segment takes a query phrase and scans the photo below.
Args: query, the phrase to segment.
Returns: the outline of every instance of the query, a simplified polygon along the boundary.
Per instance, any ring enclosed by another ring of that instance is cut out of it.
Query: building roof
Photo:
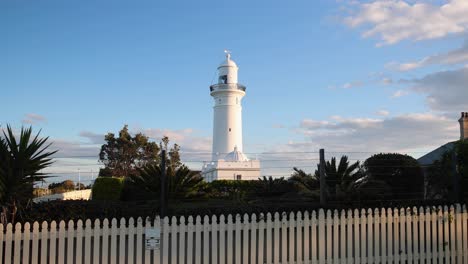
[[[448,151],[452,151],[454,149],[456,141],[452,142],[450,142],[443,145],[438,148],[437,148],[421,157],[417,160],[420,165],[429,165],[433,163],[435,161],[440,159],[444,153]]]

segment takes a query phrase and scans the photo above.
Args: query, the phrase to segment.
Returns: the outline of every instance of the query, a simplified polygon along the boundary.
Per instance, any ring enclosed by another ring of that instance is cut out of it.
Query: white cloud
[[[399,64],[395,62],[388,64],[388,68],[393,70],[404,71],[408,71],[427,66],[432,65],[453,65],[460,64],[468,62],[468,41],[465,41],[463,46],[454,50],[445,53],[437,54],[432,56],[426,57],[418,61],[408,62]]]
[[[351,27],[364,27],[363,37],[378,37],[381,41],[376,45],[393,44],[405,40],[417,40],[434,39],[444,37],[450,34],[461,33],[468,31],[468,1],[464,0],[445,0],[443,5],[438,5],[420,0],[416,1],[388,0],[374,0],[376,1],[366,2],[353,5],[354,11],[351,15],[345,18],[345,23]]]
[[[404,90],[399,90],[395,91],[392,95],[391,98],[397,98],[408,95],[409,93],[408,91]]]
[[[446,117],[428,113],[416,114],[398,115],[394,117],[377,119],[365,118],[345,118],[317,121],[313,124],[323,124],[320,126],[306,126],[311,120],[301,122],[300,128],[295,131],[301,134],[308,140],[305,148],[311,148],[314,146],[318,148],[323,147],[336,151],[368,151],[372,152],[385,151],[399,151],[406,152],[424,148],[429,149],[450,141],[458,139],[457,135],[459,127],[456,119],[450,119]],[[293,149],[302,149],[301,143],[294,143],[285,148]]]
[[[389,111],[385,110],[382,109],[382,110],[377,111],[376,114],[380,116],[383,116],[384,117],[389,115],[390,113]]]
[[[105,136],[104,134],[100,134],[88,131],[81,131],[79,134],[80,138],[81,137],[87,138],[92,144],[99,144],[101,145],[105,143]]]
[[[22,121],[22,123],[26,124],[30,124],[31,125],[40,123],[45,122],[46,122],[46,118],[43,116],[38,114],[32,113],[27,113]]]
[[[467,111],[468,105],[468,66],[460,69],[448,71],[443,71],[430,74],[419,79],[410,80],[409,82],[415,85],[410,89],[425,95],[428,106],[433,110],[449,113],[457,113],[463,111]]]
[[[359,81],[351,81],[353,82],[349,82],[342,85],[342,88],[347,89],[356,88],[354,87],[359,87],[363,86],[363,82]]]

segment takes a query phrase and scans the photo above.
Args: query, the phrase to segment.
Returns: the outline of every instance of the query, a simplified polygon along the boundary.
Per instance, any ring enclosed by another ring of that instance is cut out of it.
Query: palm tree
[[[196,195],[203,182],[203,177],[198,172],[192,171],[184,165],[177,168],[168,167],[166,173],[167,177],[168,195],[169,198],[174,199],[185,198]],[[152,164],[141,169],[139,175],[135,176],[131,176],[131,179],[135,185],[140,186],[146,190],[159,195],[161,187],[160,182],[162,173],[161,169],[158,165]]]
[[[319,190],[320,184],[319,179],[320,178],[315,175],[310,174],[296,167],[293,168],[294,171],[288,180],[290,182],[294,184],[298,189],[302,191],[306,191],[310,192]]]
[[[283,178],[285,177],[275,178],[271,177],[273,176],[262,176],[262,177],[258,179],[258,186],[257,191],[258,195],[263,196],[274,196],[281,195],[289,191],[290,191],[290,184]]]
[[[363,175],[359,160],[351,164],[350,163],[347,156],[343,155],[340,159],[340,161],[337,166],[336,162],[336,158],[332,156],[331,161],[327,161],[325,164],[326,179],[326,183],[328,187],[328,194],[335,197],[339,198],[343,198],[348,196],[350,192],[354,189],[354,183],[359,179],[363,177]],[[320,179],[320,164],[316,167],[318,167],[314,174],[316,178]]]
[[[53,163],[51,157],[57,151],[47,152],[51,144],[46,144],[48,137],[44,138],[39,138],[40,131],[36,136],[32,137],[32,128],[22,128],[18,140],[16,138],[10,126],[8,124],[7,131],[3,131],[3,138],[0,138],[0,203],[2,207],[1,220],[4,223],[8,221],[14,222],[14,217],[19,206],[32,199],[34,182],[42,181],[47,177],[45,173],[39,172]]]

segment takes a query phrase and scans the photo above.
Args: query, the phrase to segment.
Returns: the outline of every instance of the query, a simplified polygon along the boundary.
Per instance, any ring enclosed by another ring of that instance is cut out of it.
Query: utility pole
[[[165,218],[167,207],[167,203],[166,198],[167,200],[166,191],[166,150],[163,149],[161,152],[161,162],[160,166],[161,172],[161,177],[160,181],[161,185],[160,200],[160,218],[163,219]]]
[[[320,149],[319,151],[320,159],[319,169],[320,177],[320,203],[322,207],[326,205],[326,191],[327,187],[326,182],[325,160],[325,154],[324,149]]]

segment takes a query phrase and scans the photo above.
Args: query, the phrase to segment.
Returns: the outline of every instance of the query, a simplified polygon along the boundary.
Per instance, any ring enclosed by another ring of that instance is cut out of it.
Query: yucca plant
[[[0,140],[0,203],[2,208],[1,217],[1,222],[14,222],[17,209],[33,198],[33,184],[43,180],[48,176],[40,171],[52,164],[51,156],[57,151],[47,151],[51,144],[47,143],[48,137],[44,138],[39,138],[40,131],[33,138],[32,133],[32,128],[22,128],[18,140],[14,134],[12,128],[8,125],[6,131],[2,131],[4,136]]]

